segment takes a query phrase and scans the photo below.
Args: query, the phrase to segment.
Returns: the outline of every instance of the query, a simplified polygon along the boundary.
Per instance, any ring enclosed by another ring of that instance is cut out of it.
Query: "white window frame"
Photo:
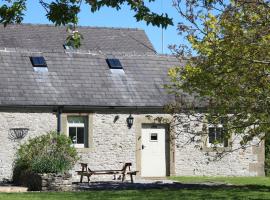
[[[224,126],[222,124],[212,125],[214,124],[209,124],[207,128],[207,135],[208,133],[207,138],[207,147],[225,147],[224,145],[225,141],[223,141],[223,143],[214,144],[209,142],[209,128],[216,128],[214,129],[218,128],[222,128],[223,130]]]
[[[74,143],[74,141],[72,141],[74,146],[74,147],[79,148],[85,148],[85,146],[86,140],[85,142],[86,136],[86,127],[85,123],[69,123],[67,119],[67,128],[68,138],[69,136],[69,128],[80,128],[84,128],[84,143]],[[76,130],[76,137],[77,135],[77,129]],[[77,117],[75,116],[69,116],[72,117]],[[77,138],[76,139],[77,141]]]

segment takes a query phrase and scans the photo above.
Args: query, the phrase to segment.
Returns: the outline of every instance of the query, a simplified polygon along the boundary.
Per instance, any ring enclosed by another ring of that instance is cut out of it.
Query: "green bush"
[[[14,176],[23,173],[62,173],[70,170],[78,159],[78,155],[76,149],[72,145],[71,139],[62,134],[58,134],[55,132],[51,132],[47,134],[39,136],[29,140],[27,143],[21,145],[17,152],[14,169]]]

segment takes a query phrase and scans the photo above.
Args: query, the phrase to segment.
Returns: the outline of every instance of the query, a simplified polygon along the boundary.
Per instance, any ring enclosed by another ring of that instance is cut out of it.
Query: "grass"
[[[0,193],[0,200],[44,200],[42,199],[51,200],[91,200],[89,199],[98,200],[104,199],[117,200],[156,200],[163,199],[161,200],[189,199],[193,200],[202,199],[224,199],[228,200],[247,199],[270,199],[270,178],[258,177],[233,177],[229,178],[219,177],[172,177],[172,179],[184,183],[180,189],[173,189],[169,188],[140,190],[105,190],[81,192],[40,192],[18,193]],[[209,187],[200,185],[189,185],[193,183],[201,183],[203,182],[214,182],[235,184],[232,186],[213,186]]]
[[[96,200],[103,200],[107,199],[114,200],[153,200],[166,199],[170,200],[187,199],[195,200],[200,199],[224,199],[228,200],[243,199],[270,199],[270,193],[266,191],[251,191],[247,189],[232,189],[228,190],[220,189],[191,189],[193,190],[185,189],[179,189],[175,190],[169,189],[154,189],[150,190],[132,190],[110,191],[102,191],[80,192],[63,192],[55,193],[57,192],[47,193],[19,193],[6,193],[0,194],[0,200],[44,200],[42,199],[50,200],[87,200],[91,199]]]
[[[270,188],[270,177],[201,177],[197,176],[193,177],[187,177],[183,176],[185,177],[173,177],[170,179],[183,183],[191,184],[194,183],[206,183],[204,182],[218,183],[231,184],[241,186],[245,185],[262,186],[269,186]]]

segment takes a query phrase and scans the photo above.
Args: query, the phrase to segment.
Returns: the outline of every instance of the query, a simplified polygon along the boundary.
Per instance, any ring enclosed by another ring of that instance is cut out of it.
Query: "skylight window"
[[[122,65],[119,59],[113,58],[109,58],[107,59],[106,60],[107,64],[108,64],[110,69],[123,69]]]
[[[44,57],[39,56],[37,57],[30,57],[31,62],[34,67],[47,67],[46,61],[45,61]]]
[[[48,68],[45,60],[44,57],[40,56],[35,56],[37,57],[30,57],[31,62],[34,70],[36,72],[48,72]]]

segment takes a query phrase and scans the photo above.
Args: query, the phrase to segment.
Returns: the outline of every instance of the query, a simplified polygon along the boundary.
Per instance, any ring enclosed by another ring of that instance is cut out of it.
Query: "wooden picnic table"
[[[88,184],[90,181],[90,177],[93,175],[114,175],[114,180],[115,178],[115,176],[119,174],[121,177],[122,175],[122,183],[125,179],[126,175],[129,175],[132,184],[134,182],[133,177],[133,176],[137,174],[138,171],[131,171],[131,169],[132,163],[128,162],[126,164],[125,162],[123,166],[121,169],[113,170],[92,170],[89,168],[87,163],[80,163],[82,170],[80,171],[76,171],[79,176],[80,174],[80,182],[82,183],[84,175],[85,176],[86,176],[88,180]]]

